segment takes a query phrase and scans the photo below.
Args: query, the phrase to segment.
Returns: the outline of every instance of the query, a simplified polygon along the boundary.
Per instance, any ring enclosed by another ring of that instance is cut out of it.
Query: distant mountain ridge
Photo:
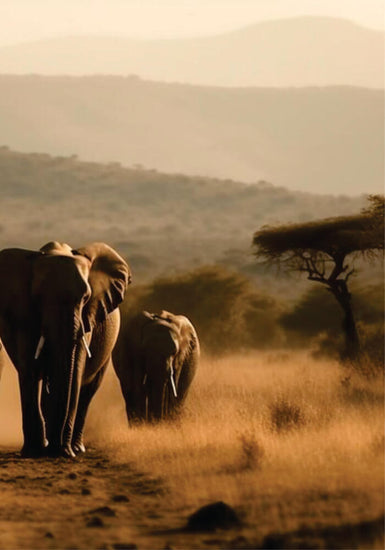
[[[0,78],[0,143],[24,152],[33,151],[58,155],[79,155],[82,159],[101,162],[117,161],[127,166],[139,165],[164,172],[216,177],[248,182],[264,180],[293,189],[319,193],[354,194],[369,192],[382,192],[384,177],[384,91],[358,88],[342,87],[287,89],[251,88],[231,89],[151,82],[132,77],[91,76],[87,77],[4,76]]]
[[[342,19],[309,16],[263,22],[238,30],[210,37],[166,40],[136,40],[127,38],[87,37],[60,38],[5,47],[0,48],[0,74],[66,74],[70,75],[101,74],[123,75],[136,74],[145,79],[187,83],[209,86],[266,86],[270,87],[347,85],[380,88],[384,87],[384,33],[362,27]]]

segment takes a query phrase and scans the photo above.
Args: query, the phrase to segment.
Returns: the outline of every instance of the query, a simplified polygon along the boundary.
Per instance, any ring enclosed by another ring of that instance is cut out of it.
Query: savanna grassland
[[[22,461],[9,460],[1,480],[5,496],[21,482],[24,488],[23,517],[11,524],[12,512],[8,511],[8,522],[2,511],[1,525],[4,533],[0,546],[7,549],[11,529],[15,548],[25,548],[28,535],[38,548],[65,548],[73,545],[79,548],[122,548],[134,543],[139,548],[265,548],[382,548],[384,497],[383,385],[381,377],[366,378],[348,371],[332,360],[314,360],[305,352],[277,352],[230,355],[219,359],[204,357],[190,394],[184,414],[178,421],[128,427],[118,383],[111,369],[92,406],[86,434],[91,450],[89,456],[70,464],[56,461],[38,461],[30,468]],[[232,506],[243,522],[240,527],[214,532],[189,532],[185,530],[188,516],[199,507],[220,500]],[[43,492],[45,507],[36,510],[39,494],[47,481],[52,485]],[[12,472],[16,473],[16,486],[5,482]],[[54,515],[46,510],[50,505],[59,507]],[[34,487],[31,478],[40,480]]]
[[[160,497],[161,529],[182,527],[188,514],[208,502],[222,500],[237,508],[246,526],[240,531],[252,547],[259,548],[267,534],[293,532],[305,527],[314,529],[325,542],[329,528],[372,520],[383,515],[383,476],[384,466],[383,443],[383,387],[381,377],[368,380],[343,370],[336,362],[311,359],[307,353],[269,353],[230,356],[220,359],[204,359],[185,412],[179,422],[153,426],[142,425],[127,430],[122,403],[111,398],[116,389],[112,379],[97,399],[111,404],[98,414],[96,403],[89,434],[98,446],[106,446],[108,454],[114,462],[130,464],[162,480],[167,491],[166,497]],[[346,527],[346,547],[353,543]],[[229,536],[220,535],[221,543],[229,544]],[[368,540],[361,539],[359,546],[367,549]],[[108,415],[109,426],[104,425]]]

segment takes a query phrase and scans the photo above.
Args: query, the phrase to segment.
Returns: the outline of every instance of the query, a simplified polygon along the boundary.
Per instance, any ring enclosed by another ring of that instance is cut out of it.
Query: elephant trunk
[[[167,357],[156,363],[151,365],[152,371],[152,375],[149,375],[148,402],[148,419],[157,420],[164,418],[169,415],[171,401],[177,397],[177,388],[173,364],[173,357]]]
[[[50,394],[49,398],[51,405],[49,408],[47,421],[49,430],[48,434],[49,450],[50,454],[61,454],[62,452],[67,455],[72,456],[73,453],[65,440],[64,433],[69,411],[75,364],[76,346],[73,346],[69,352],[63,353],[63,357],[56,363],[55,368],[50,377]]]
[[[162,381],[154,380],[150,380],[148,390],[148,402],[147,409],[148,419],[154,421],[162,419],[164,415],[165,398],[166,390],[166,383]]]
[[[50,394],[47,414],[48,436],[49,446],[48,451],[53,455],[61,454],[71,457],[75,456],[71,448],[72,426],[69,422],[71,411],[74,407],[74,398],[78,399],[80,389],[79,380],[79,350],[84,350],[79,343],[79,322],[73,313],[62,317],[63,325],[56,335],[51,335],[48,344],[50,349],[49,384]]]
[[[70,393],[66,420],[64,425],[62,438],[63,444],[63,453],[71,456],[75,455],[71,446],[72,444],[73,433],[75,424],[76,416],[80,393],[83,374],[83,370],[82,366],[85,363],[88,346],[88,344],[86,349],[83,344],[84,335],[79,342],[75,349],[73,367],[72,372]]]

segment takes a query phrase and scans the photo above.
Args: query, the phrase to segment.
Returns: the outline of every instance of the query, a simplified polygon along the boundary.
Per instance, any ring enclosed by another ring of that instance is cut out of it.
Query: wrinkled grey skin
[[[46,455],[74,457],[75,453],[84,452],[83,429],[89,403],[100,384],[107,366],[111,360],[111,353],[119,331],[120,321],[119,304],[123,299],[130,277],[129,269],[125,261],[111,248],[103,243],[93,243],[75,251],[68,245],[52,241],[37,251],[18,249],[5,249],[0,252],[0,335],[5,348],[18,372],[21,399],[24,442],[21,455],[28,457]],[[45,339],[39,355],[37,349],[42,335]],[[88,343],[92,358],[87,353],[84,338]]]
[[[143,419],[155,420],[168,417],[178,412],[185,401],[190,385],[195,375],[199,360],[200,350],[198,338],[194,327],[186,317],[163,311],[158,315],[144,311],[131,318],[123,321],[117,344],[113,353],[113,365],[120,382],[121,388],[125,401],[128,420]],[[175,396],[171,379],[172,372],[177,397]]]

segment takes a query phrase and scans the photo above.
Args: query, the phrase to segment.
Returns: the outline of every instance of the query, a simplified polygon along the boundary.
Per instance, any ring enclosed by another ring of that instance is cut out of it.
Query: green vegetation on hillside
[[[151,170],[123,167],[117,163],[103,164],[82,162],[76,157],[54,157],[44,154],[26,154],[14,152],[3,146],[0,150],[0,248],[12,246],[38,248],[52,239],[68,242],[74,246],[97,240],[106,241],[129,259],[136,282],[208,263],[220,263],[254,275],[258,269],[252,257],[251,240],[254,229],[261,225],[294,220],[305,221],[324,216],[346,215],[358,211],[364,204],[364,198],[325,196],[289,191],[264,182],[250,184],[200,177],[190,177],[180,174],[164,174]]]

